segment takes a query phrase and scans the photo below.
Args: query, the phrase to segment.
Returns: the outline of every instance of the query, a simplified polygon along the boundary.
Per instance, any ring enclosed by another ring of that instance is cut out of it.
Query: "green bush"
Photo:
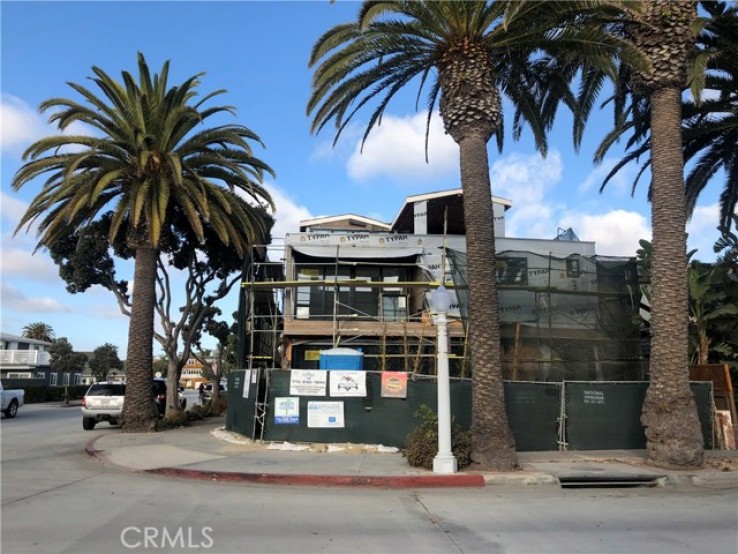
[[[190,420],[186,412],[177,412],[171,416],[160,419],[157,423],[157,431],[160,431],[188,426],[190,425]]]
[[[422,423],[407,436],[406,445],[403,455],[408,461],[409,465],[431,470],[433,466],[433,460],[438,452],[438,415],[425,405],[421,405],[415,415],[422,419]],[[451,435],[452,451],[457,461],[458,468],[463,469],[471,464],[471,433],[452,423],[452,431]]]
[[[34,403],[53,402],[63,402],[64,398],[65,390],[64,386],[50,387],[42,385],[30,385],[32,386],[20,387],[25,391],[24,402],[28,404]],[[89,387],[85,385],[68,386],[69,400],[78,400],[82,398]]]
[[[216,416],[220,416],[224,414],[227,410],[228,405],[227,401],[227,397],[223,395],[219,395],[218,400],[212,400],[208,402],[209,408],[210,406],[211,415]]]

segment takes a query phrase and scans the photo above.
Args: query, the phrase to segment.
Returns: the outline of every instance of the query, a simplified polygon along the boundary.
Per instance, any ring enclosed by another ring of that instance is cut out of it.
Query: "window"
[[[45,379],[46,377],[46,372],[41,371],[35,373],[35,378],[38,379]]]
[[[80,385],[82,381],[82,375],[79,373],[75,373],[74,382],[75,385]]]
[[[498,258],[496,266],[497,280],[498,284],[507,285],[526,285],[528,281],[527,258],[510,258]]]
[[[58,382],[58,374],[56,373],[51,373],[50,378],[50,386],[57,386]]]
[[[579,258],[567,258],[566,261],[566,268],[567,278],[579,278],[581,274],[580,266],[580,262]]]
[[[7,378],[12,379],[30,379],[31,377],[31,373],[29,372],[10,372],[7,374]]]
[[[65,385],[69,385],[70,383],[70,374],[66,372],[63,375],[63,384]]]
[[[325,280],[326,285],[298,287],[296,296],[295,315],[297,319],[316,319],[331,320],[334,315],[334,297],[335,287],[331,284],[335,279],[339,284],[349,281],[372,283],[383,282],[397,282],[406,279],[406,268],[361,265],[351,266],[345,265],[337,267],[331,264],[300,267],[298,271],[298,281],[316,281]],[[345,284],[339,288],[338,304],[335,308],[337,315],[344,318],[369,319],[379,317],[382,304],[379,287]],[[402,293],[401,289],[393,287],[384,291]]]
[[[382,316],[385,321],[404,321],[407,317],[407,299],[404,295],[390,294],[383,294],[382,299]]]

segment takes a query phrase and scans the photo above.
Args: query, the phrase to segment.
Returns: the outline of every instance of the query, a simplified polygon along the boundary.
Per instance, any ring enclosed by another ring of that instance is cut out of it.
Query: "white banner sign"
[[[344,403],[340,401],[336,402],[320,402],[312,401],[308,402],[307,417],[307,426],[310,428],[341,428],[345,427],[344,420]]]
[[[249,396],[252,371],[253,370],[244,370],[244,378],[243,395],[242,393],[243,398],[248,398]],[[254,376],[256,373],[254,371]]]
[[[366,373],[363,371],[342,371],[330,370],[330,397],[364,397],[367,395],[366,388]]]
[[[295,396],[326,396],[327,374],[328,372],[324,370],[291,370],[290,387],[290,395]]]

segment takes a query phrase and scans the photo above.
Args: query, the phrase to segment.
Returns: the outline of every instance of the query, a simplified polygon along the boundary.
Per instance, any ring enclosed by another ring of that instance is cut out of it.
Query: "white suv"
[[[83,429],[88,430],[93,430],[96,424],[101,421],[107,421],[112,425],[116,425],[119,421],[122,413],[125,396],[125,383],[114,381],[106,381],[91,385],[82,400]]]

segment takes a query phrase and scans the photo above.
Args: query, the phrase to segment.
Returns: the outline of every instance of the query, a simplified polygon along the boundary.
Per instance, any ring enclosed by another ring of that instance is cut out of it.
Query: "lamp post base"
[[[452,474],[458,472],[457,459],[452,455],[445,455],[439,454],[434,458],[433,463],[433,472],[443,474]]]

